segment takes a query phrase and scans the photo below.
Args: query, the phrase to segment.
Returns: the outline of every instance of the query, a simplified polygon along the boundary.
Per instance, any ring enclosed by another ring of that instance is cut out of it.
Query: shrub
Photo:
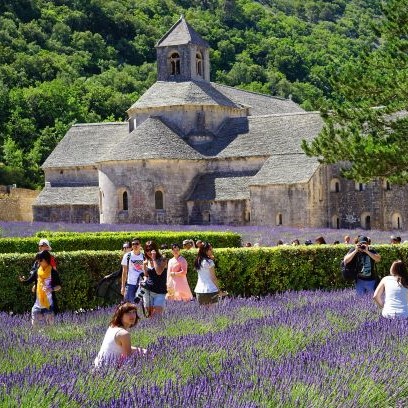
[[[42,234],[36,233],[37,237],[21,238],[0,238],[0,253],[11,253],[15,252],[24,253],[30,253],[35,252],[38,244],[38,237],[44,237],[49,238],[53,251],[103,250],[111,251],[122,248],[123,241],[128,241],[135,237],[139,237],[144,242],[148,240],[153,240],[157,242],[159,246],[162,244],[170,244],[174,242],[182,243],[183,240],[190,239],[207,241],[211,242],[214,247],[241,247],[241,239],[239,234],[230,232],[212,232],[208,231],[190,232],[168,232],[154,231],[132,232],[103,232],[87,233],[65,232],[52,232],[42,231]]]
[[[260,248],[219,248],[214,251],[216,259],[216,274],[220,281],[222,287],[233,295],[246,296],[257,296],[289,290],[343,288],[351,285],[343,281],[340,270],[340,262],[349,248],[346,244],[334,246],[312,246]],[[95,297],[95,289],[97,282],[104,276],[118,269],[121,258],[120,251],[79,251],[57,253],[58,268],[63,284],[63,289],[58,295],[61,310],[72,310],[92,308],[102,303]],[[19,312],[27,311],[32,307],[33,297],[30,288],[24,288],[18,281],[18,275],[26,275],[33,261],[33,256],[28,254],[1,254],[0,259],[0,286],[2,290],[0,301],[0,310]],[[408,246],[384,245],[375,247],[383,258],[377,267],[379,275],[384,276],[388,274],[391,263],[396,259],[408,260]],[[194,289],[198,276],[193,266],[197,250],[181,251],[189,263],[188,280],[191,288]],[[170,251],[162,251],[167,257],[171,257]]]

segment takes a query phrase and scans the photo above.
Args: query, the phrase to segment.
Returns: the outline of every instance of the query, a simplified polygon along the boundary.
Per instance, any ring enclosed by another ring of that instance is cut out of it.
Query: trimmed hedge
[[[143,243],[149,240],[154,240],[159,246],[162,244],[170,244],[176,242],[180,244],[186,239],[202,240],[211,242],[214,248],[241,247],[241,238],[239,234],[231,232],[213,232],[209,231],[189,232],[176,232],[144,231],[142,232],[104,232],[88,233],[66,232],[49,233],[48,235],[41,235],[41,237],[49,239],[54,252],[65,251],[96,250],[102,250],[113,251],[122,248],[123,241],[129,241],[135,237],[140,238]],[[38,247],[39,237],[30,237],[28,238],[0,238],[0,253],[31,253],[36,252]]]
[[[225,248],[215,249],[216,265],[216,273],[223,288],[232,295],[255,296],[290,290],[343,288],[351,285],[343,281],[340,270],[340,262],[349,248],[347,245],[300,246],[296,247],[283,246],[268,248]],[[63,252],[56,254],[63,286],[62,291],[57,294],[61,310],[89,309],[101,304],[101,300],[95,297],[95,286],[100,278],[118,269],[122,253],[118,251],[85,251],[81,252]],[[0,285],[2,289],[0,301],[0,310],[19,312],[29,311],[33,303],[33,295],[30,288],[19,283],[18,276],[28,273],[34,257],[27,254],[1,254],[0,259]],[[388,274],[391,263],[398,258],[408,262],[408,245],[383,245],[375,247],[383,258],[377,266],[378,274],[383,277]],[[182,251],[189,264],[188,280],[193,291],[198,276],[193,267],[196,250]],[[162,251],[170,258],[170,251]]]

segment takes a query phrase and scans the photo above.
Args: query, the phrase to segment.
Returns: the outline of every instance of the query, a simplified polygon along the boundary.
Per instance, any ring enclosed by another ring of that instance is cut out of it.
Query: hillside
[[[126,110],[156,80],[155,43],[183,14],[187,20],[211,45],[211,80],[259,92],[291,98],[309,111],[327,106],[338,97],[332,87],[337,75],[349,60],[363,52],[368,52],[377,45],[375,30],[380,0],[314,0],[263,0],[258,2],[246,0],[91,0],[9,0],[0,3],[0,152],[0,184],[15,184],[28,187],[39,187],[44,183],[40,166],[73,122],[96,122],[126,119]]]

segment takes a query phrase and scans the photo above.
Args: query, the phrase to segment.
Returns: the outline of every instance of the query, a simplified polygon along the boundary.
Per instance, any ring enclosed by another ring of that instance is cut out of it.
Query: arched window
[[[155,209],[158,210],[162,210],[164,209],[164,205],[163,192],[159,190],[158,189],[155,193]]]
[[[203,211],[202,216],[203,223],[210,224],[211,222],[211,216],[210,211]]]
[[[358,191],[364,191],[366,188],[366,184],[362,183],[360,183],[356,182],[355,185],[355,190]]]
[[[371,228],[371,217],[369,213],[367,212],[366,212],[361,215],[361,217],[360,222],[363,229],[370,230]]]
[[[196,55],[196,73],[198,76],[202,76],[203,75],[202,62],[202,58],[201,53],[197,52]]]
[[[276,217],[276,225],[282,225],[283,223],[283,217],[281,213],[278,213]]]
[[[372,229],[371,228],[371,219],[370,215],[367,215],[365,218],[365,228],[368,230]]]
[[[128,195],[127,191],[124,191],[122,195],[122,210],[127,211],[128,209]]]
[[[401,230],[402,228],[402,219],[401,214],[397,213],[393,213],[391,218],[392,224],[392,229],[397,230]]]
[[[336,215],[335,214],[332,218],[332,228],[339,229],[340,229],[340,220],[338,216]]]
[[[383,184],[383,188],[388,191],[391,190],[391,185],[389,181],[388,180],[384,180]]]
[[[330,191],[333,192],[340,192],[340,181],[336,178],[335,178],[331,180],[330,185]]]
[[[171,75],[179,75],[180,73],[180,57],[178,53],[177,52],[173,52],[170,57],[170,61]]]
[[[103,194],[102,190],[99,190],[99,210],[101,216],[103,213]]]

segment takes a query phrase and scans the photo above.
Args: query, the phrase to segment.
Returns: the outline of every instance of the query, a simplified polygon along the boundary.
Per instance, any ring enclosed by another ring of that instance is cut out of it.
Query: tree
[[[324,113],[325,125],[321,133],[310,144],[303,140],[302,147],[308,156],[317,156],[322,163],[346,162],[343,166],[343,176],[360,181],[366,181],[378,177],[384,177],[392,182],[401,183],[408,183],[408,4],[408,0],[391,0],[383,4],[383,12],[378,28],[380,36],[372,51],[351,61],[338,76],[338,83],[333,84],[336,91],[335,102]]]
[[[6,164],[10,166],[10,167],[21,168],[23,164],[23,150],[19,149],[15,141],[9,137],[5,141],[3,147],[3,153]]]

